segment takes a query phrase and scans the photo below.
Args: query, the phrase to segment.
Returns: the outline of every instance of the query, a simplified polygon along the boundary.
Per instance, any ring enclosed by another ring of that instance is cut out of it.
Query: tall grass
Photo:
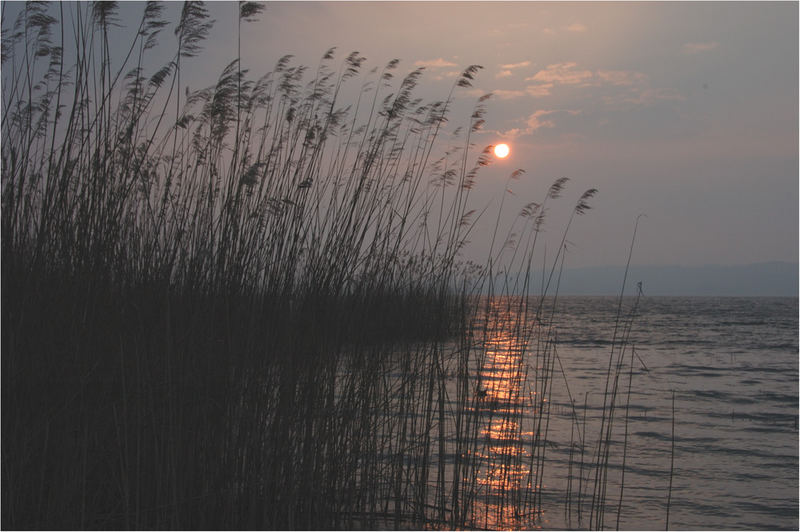
[[[202,2],[185,2],[173,27],[164,18],[163,5],[148,2],[123,58],[112,57],[110,41],[119,23],[115,3],[50,4],[31,1],[3,32],[2,195],[2,524],[4,528],[222,528],[496,527],[531,525],[540,513],[552,390],[560,363],[553,319],[560,280],[569,221],[538,296],[531,271],[548,204],[562,194],[567,179],[556,180],[541,203],[527,204],[481,266],[460,259],[476,216],[469,198],[479,171],[491,162],[490,147],[475,155],[472,136],[482,126],[486,96],[479,99],[460,136],[445,139],[442,131],[458,89],[470,86],[479,66],[465,68],[444,100],[425,102],[413,96],[422,70],[397,78],[398,60],[367,73],[358,51],[338,60],[331,49],[311,71],[283,57],[269,74],[253,79],[235,57],[210,87],[192,91],[180,79],[212,27]],[[597,451],[592,513],[603,505],[614,397]],[[177,41],[167,63],[152,67],[153,51],[169,28]],[[586,425],[572,409],[582,452],[577,511],[582,511]],[[238,3],[239,25],[257,19],[261,4]],[[584,214],[594,189],[581,195],[571,216]],[[618,380],[624,349],[615,363]]]

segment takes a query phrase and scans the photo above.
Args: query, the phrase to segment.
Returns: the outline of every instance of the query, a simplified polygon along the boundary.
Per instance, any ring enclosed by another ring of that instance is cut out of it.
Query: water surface
[[[603,512],[603,524],[611,529],[618,526],[629,529],[659,529],[665,526],[667,501],[670,505],[669,526],[675,529],[798,529],[798,298],[697,298],[653,297],[640,299],[628,334],[624,328],[636,301],[627,297],[622,306],[622,322],[617,322],[618,298],[602,297],[565,297],[558,299],[552,319],[557,339],[546,439],[547,449],[542,491],[541,520],[536,524],[546,528],[584,528],[589,524],[596,473],[590,462],[600,437],[604,393],[613,343],[626,342],[610,446],[604,505],[593,510]],[[529,345],[522,357],[530,368],[541,367],[542,359],[535,356],[536,347]],[[507,348],[489,358],[502,365],[513,351]],[[582,471],[578,433],[586,416]],[[625,460],[622,504],[620,500],[623,455]],[[673,466],[671,495],[669,487],[671,462]]]

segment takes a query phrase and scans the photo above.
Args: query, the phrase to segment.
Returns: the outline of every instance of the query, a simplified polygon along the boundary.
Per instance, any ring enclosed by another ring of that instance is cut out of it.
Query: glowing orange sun
[[[510,149],[508,145],[504,143],[495,146],[494,151],[495,155],[499,158],[504,158],[508,156],[510,152]]]

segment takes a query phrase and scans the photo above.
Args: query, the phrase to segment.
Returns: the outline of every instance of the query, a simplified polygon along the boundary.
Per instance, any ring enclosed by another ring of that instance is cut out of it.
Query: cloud
[[[687,43],[682,46],[682,52],[687,55],[692,55],[713,50],[719,46],[719,42],[708,42],[706,43]]]
[[[600,91],[597,97],[608,105],[639,106],[647,106],[663,100],[683,100],[682,96],[674,89],[652,87],[648,76],[640,72],[629,70],[591,70],[579,67],[576,62],[552,63],[524,80],[534,82],[525,87],[524,94],[533,98],[540,98],[552,95],[556,86],[568,86],[582,88],[592,88]],[[540,117],[547,116],[540,114],[538,126],[533,129],[520,130],[520,134],[547,126],[548,121]],[[521,97],[521,91],[508,91],[505,99]]]
[[[639,105],[649,105],[660,100],[670,100],[675,101],[686,100],[675,89],[661,88],[646,88],[634,96],[625,100],[626,103],[631,103]]]
[[[556,111],[538,110],[530,115],[526,121],[527,127],[525,131],[529,134],[534,132],[539,129],[544,128],[551,128],[555,126],[555,122],[544,118],[545,117],[556,112]]]
[[[521,131],[519,128],[515,128],[502,132],[496,132],[503,138],[512,140],[518,138],[521,134],[522,129]]]
[[[533,96],[548,96],[555,84],[581,87],[597,87],[606,86],[629,87],[647,87],[648,77],[644,74],[638,72],[626,70],[603,70],[593,71],[586,69],[577,68],[577,63],[573,62],[550,64],[545,68],[539,71],[533,76],[526,78],[526,81],[532,81],[536,83],[527,87],[528,93]]]
[[[542,83],[544,84],[533,85],[527,86],[525,90],[527,94],[533,97],[540,97],[549,96],[553,87],[553,83]]]
[[[531,62],[527,60],[515,63],[511,63],[499,65],[501,71],[497,73],[495,77],[499,79],[500,78],[509,77],[513,75],[513,70],[514,70],[530,66]]]
[[[491,93],[496,97],[503,100],[513,99],[525,96],[528,92],[521,90],[495,90]]]
[[[576,22],[564,28],[568,31],[581,33],[587,31],[588,28],[583,24],[579,22]]]
[[[426,60],[420,60],[415,62],[413,66],[431,68],[437,68],[456,67],[459,66],[442,58],[436,58],[438,59]]]
[[[645,83],[648,79],[646,75],[638,72],[632,71],[606,70],[598,70],[595,74],[598,81],[618,86],[628,86],[641,84]]]
[[[556,31],[554,29],[547,27],[542,30],[542,32],[546,35],[555,35],[556,33]]]
[[[567,85],[585,85],[593,76],[592,72],[588,70],[575,70],[577,64],[573,62],[550,64],[545,69],[541,70],[531,77],[526,78],[526,81],[533,81],[543,83],[555,83]]]
[[[526,96],[526,91],[520,90],[504,90],[495,90],[491,91],[492,97],[502,100],[510,100]],[[487,95],[484,90],[476,88],[472,88],[462,92],[462,94],[472,97],[481,97]]]
[[[433,79],[439,81],[450,78],[458,77],[461,73],[461,71],[444,71],[446,72],[441,72],[434,76]]]
[[[502,136],[511,139],[533,134],[537,130],[545,128],[552,128],[556,126],[555,122],[551,116],[560,113],[565,113],[572,116],[580,114],[581,110],[561,109],[553,110],[538,110],[528,116],[526,120],[524,128],[514,128],[501,133]]]
[[[483,96],[487,93],[483,90],[478,88],[471,88],[463,91],[462,94],[466,96],[479,98]]]
[[[498,131],[497,134],[502,138],[512,140],[516,139],[522,135],[522,130],[516,126],[515,128],[504,131]]]
[[[521,62],[500,65],[500,68],[510,70],[516,69],[524,67],[530,66],[531,62],[526,60]]]

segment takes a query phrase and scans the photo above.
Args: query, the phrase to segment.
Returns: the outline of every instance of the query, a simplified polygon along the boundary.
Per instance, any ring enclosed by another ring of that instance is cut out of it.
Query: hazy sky
[[[399,57],[401,73],[425,65],[419,96],[445,98],[458,72],[470,64],[484,65],[472,89],[458,91],[462,112],[450,115],[449,129],[468,124],[470,105],[483,93],[492,92],[484,129],[474,140],[479,147],[506,140],[512,147],[511,157],[484,170],[474,197],[476,206],[499,202],[506,177],[517,167],[528,171],[506,199],[509,214],[516,214],[524,203],[540,200],[553,180],[564,175],[572,180],[558,209],[547,223],[552,235],[558,233],[574,201],[588,187],[600,189],[590,212],[573,226],[567,263],[571,267],[624,264],[636,215],[643,213],[633,260],[634,264],[729,265],[775,260],[798,261],[798,3],[694,3],[362,2],[270,2],[258,21],[244,27],[242,62],[255,77],[272,70],[279,56],[294,54],[294,63],[315,67],[326,50],[335,45],[339,61],[355,49],[368,58],[367,67],[382,67],[390,60]],[[202,57],[192,59],[190,84],[210,85],[236,53],[236,3],[210,3],[216,25]],[[133,25],[141,14],[141,3],[123,7]],[[486,232],[481,229],[472,236],[478,258]]]
[[[512,185],[519,205],[540,198],[552,179],[567,175],[572,181],[563,201],[571,203],[587,187],[599,188],[593,211],[578,222],[570,238],[574,245],[567,260],[573,266],[623,263],[636,214],[645,213],[634,258],[639,264],[735,264],[771,260],[798,260],[798,9],[796,3],[529,3],[523,2],[415,3],[275,3],[247,33],[248,52],[243,61],[268,68],[283,53],[294,53],[298,61],[313,65],[330,45],[343,53],[358,49],[377,67],[397,56],[408,69],[427,65],[426,78],[444,92],[458,70],[474,62],[485,67],[475,84],[474,97],[493,90],[485,131],[476,142],[481,145],[507,139],[513,148],[512,157],[482,174],[500,190],[507,173],[518,167],[528,170],[522,181]],[[561,225],[556,218],[548,226],[554,231]],[[232,38],[220,58],[231,52]],[[464,125],[455,114],[451,125]]]

